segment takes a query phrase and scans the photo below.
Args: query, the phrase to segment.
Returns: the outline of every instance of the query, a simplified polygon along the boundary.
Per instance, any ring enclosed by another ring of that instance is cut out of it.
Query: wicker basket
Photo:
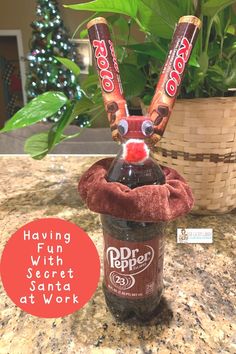
[[[195,206],[193,212],[200,214],[224,213],[236,208],[236,97],[228,98],[214,98],[183,100],[177,101],[164,135],[155,156],[161,164],[172,166],[187,180],[192,188],[195,198]]]

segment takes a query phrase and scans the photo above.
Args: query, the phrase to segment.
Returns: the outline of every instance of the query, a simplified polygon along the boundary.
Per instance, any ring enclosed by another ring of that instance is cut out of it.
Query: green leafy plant
[[[122,81],[126,97],[131,104],[137,97],[145,103],[149,104],[154,92],[158,77],[166,56],[174,29],[179,17],[194,14],[201,18],[203,25],[189,62],[188,67],[180,93],[180,98],[188,98],[232,95],[233,91],[228,90],[236,87],[236,18],[235,0],[98,0],[72,5],[65,5],[66,8],[81,11],[92,11],[92,15],[79,26],[76,31],[83,39],[87,34],[85,25],[89,19],[95,17],[99,14],[106,17],[111,29],[118,59]],[[37,134],[31,137],[26,141],[25,150],[35,158],[39,159],[43,157],[62,141],[78,135],[67,136],[64,131],[69,124],[80,114],[87,112],[94,119],[105,114],[97,75],[91,67],[88,77],[81,84],[82,99],[78,100],[69,100],[64,95],[57,92],[49,92],[37,97],[17,113],[6,124],[2,131],[7,131],[33,124],[54,113],[64,105],[64,113],[62,118],[51,127],[48,132]],[[78,77],[79,69],[73,62],[65,58],[56,58]],[[133,35],[133,28],[139,29],[143,34],[143,40],[140,44]],[[52,98],[52,104],[47,104],[47,99]],[[45,102],[43,110],[41,106],[41,102]]]

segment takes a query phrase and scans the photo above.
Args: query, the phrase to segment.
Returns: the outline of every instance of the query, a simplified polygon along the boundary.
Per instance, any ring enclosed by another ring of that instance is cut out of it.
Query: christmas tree
[[[47,91],[63,91],[69,99],[76,98],[80,98],[80,93],[76,78],[71,71],[65,68],[55,57],[61,57],[70,59],[74,61],[76,57],[74,48],[69,41],[69,36],[67,31],[60,16],[58,7],[57,0],[37,0],[37,6],[36,11],[37,17],[31,25],[33,29],[31,47],[31,51],[28,57],[29,63],[29,71],[27,79],[27,91],[28,101]],[[54,116],[51,120],[58,121],[62,112],[60,111],[57,117]]]

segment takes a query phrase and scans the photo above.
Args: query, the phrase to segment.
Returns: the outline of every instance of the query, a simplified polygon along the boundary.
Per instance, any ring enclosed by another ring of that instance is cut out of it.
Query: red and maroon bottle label
[[[161,290],[162,286],[163,272],[163,263],[164,247],[163,236],[159,236],[147,241],[139,242],[122,241],[114,238],[106,234],[104,236],[104,279],[106,288],[112,293],[120,297],[132,299],[143,298],[153,295]]]

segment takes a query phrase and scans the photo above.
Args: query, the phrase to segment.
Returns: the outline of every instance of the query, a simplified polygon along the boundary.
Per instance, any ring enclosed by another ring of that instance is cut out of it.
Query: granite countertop
[[[233,246],[236,235],[236,211],[229,214],[216,216],[201,216],[189,215],[169,224],[166,239],[164,277],[165,289],[159,316],[149,326],[142,326],[117,323],[107,309],[105,304],[100,281],[97,291],[88,304],[82,309],[64,318],[50,319],[37,318],[22,311],[13,304],[2,288],[0,304],[1,308],[1,331],[0,354],[45,354],[56,353],[60,354],[99,353],[175,354],[236,353],[236,333],[235,290],[235,250]],[[76,191],[79,177],[99,157],[57,156],[48,157],[42,161],[34,161],[26,156],[20,156],[0,157],[0,206],[1,252],[10,235],[24,224],[41,217],[60,217],[77,224],[88,232],[102,256],[102,234],[99,216],[86,209]],[[214,243],[209,245],[176,244],[176,227],[213,228],[214,236]]]

